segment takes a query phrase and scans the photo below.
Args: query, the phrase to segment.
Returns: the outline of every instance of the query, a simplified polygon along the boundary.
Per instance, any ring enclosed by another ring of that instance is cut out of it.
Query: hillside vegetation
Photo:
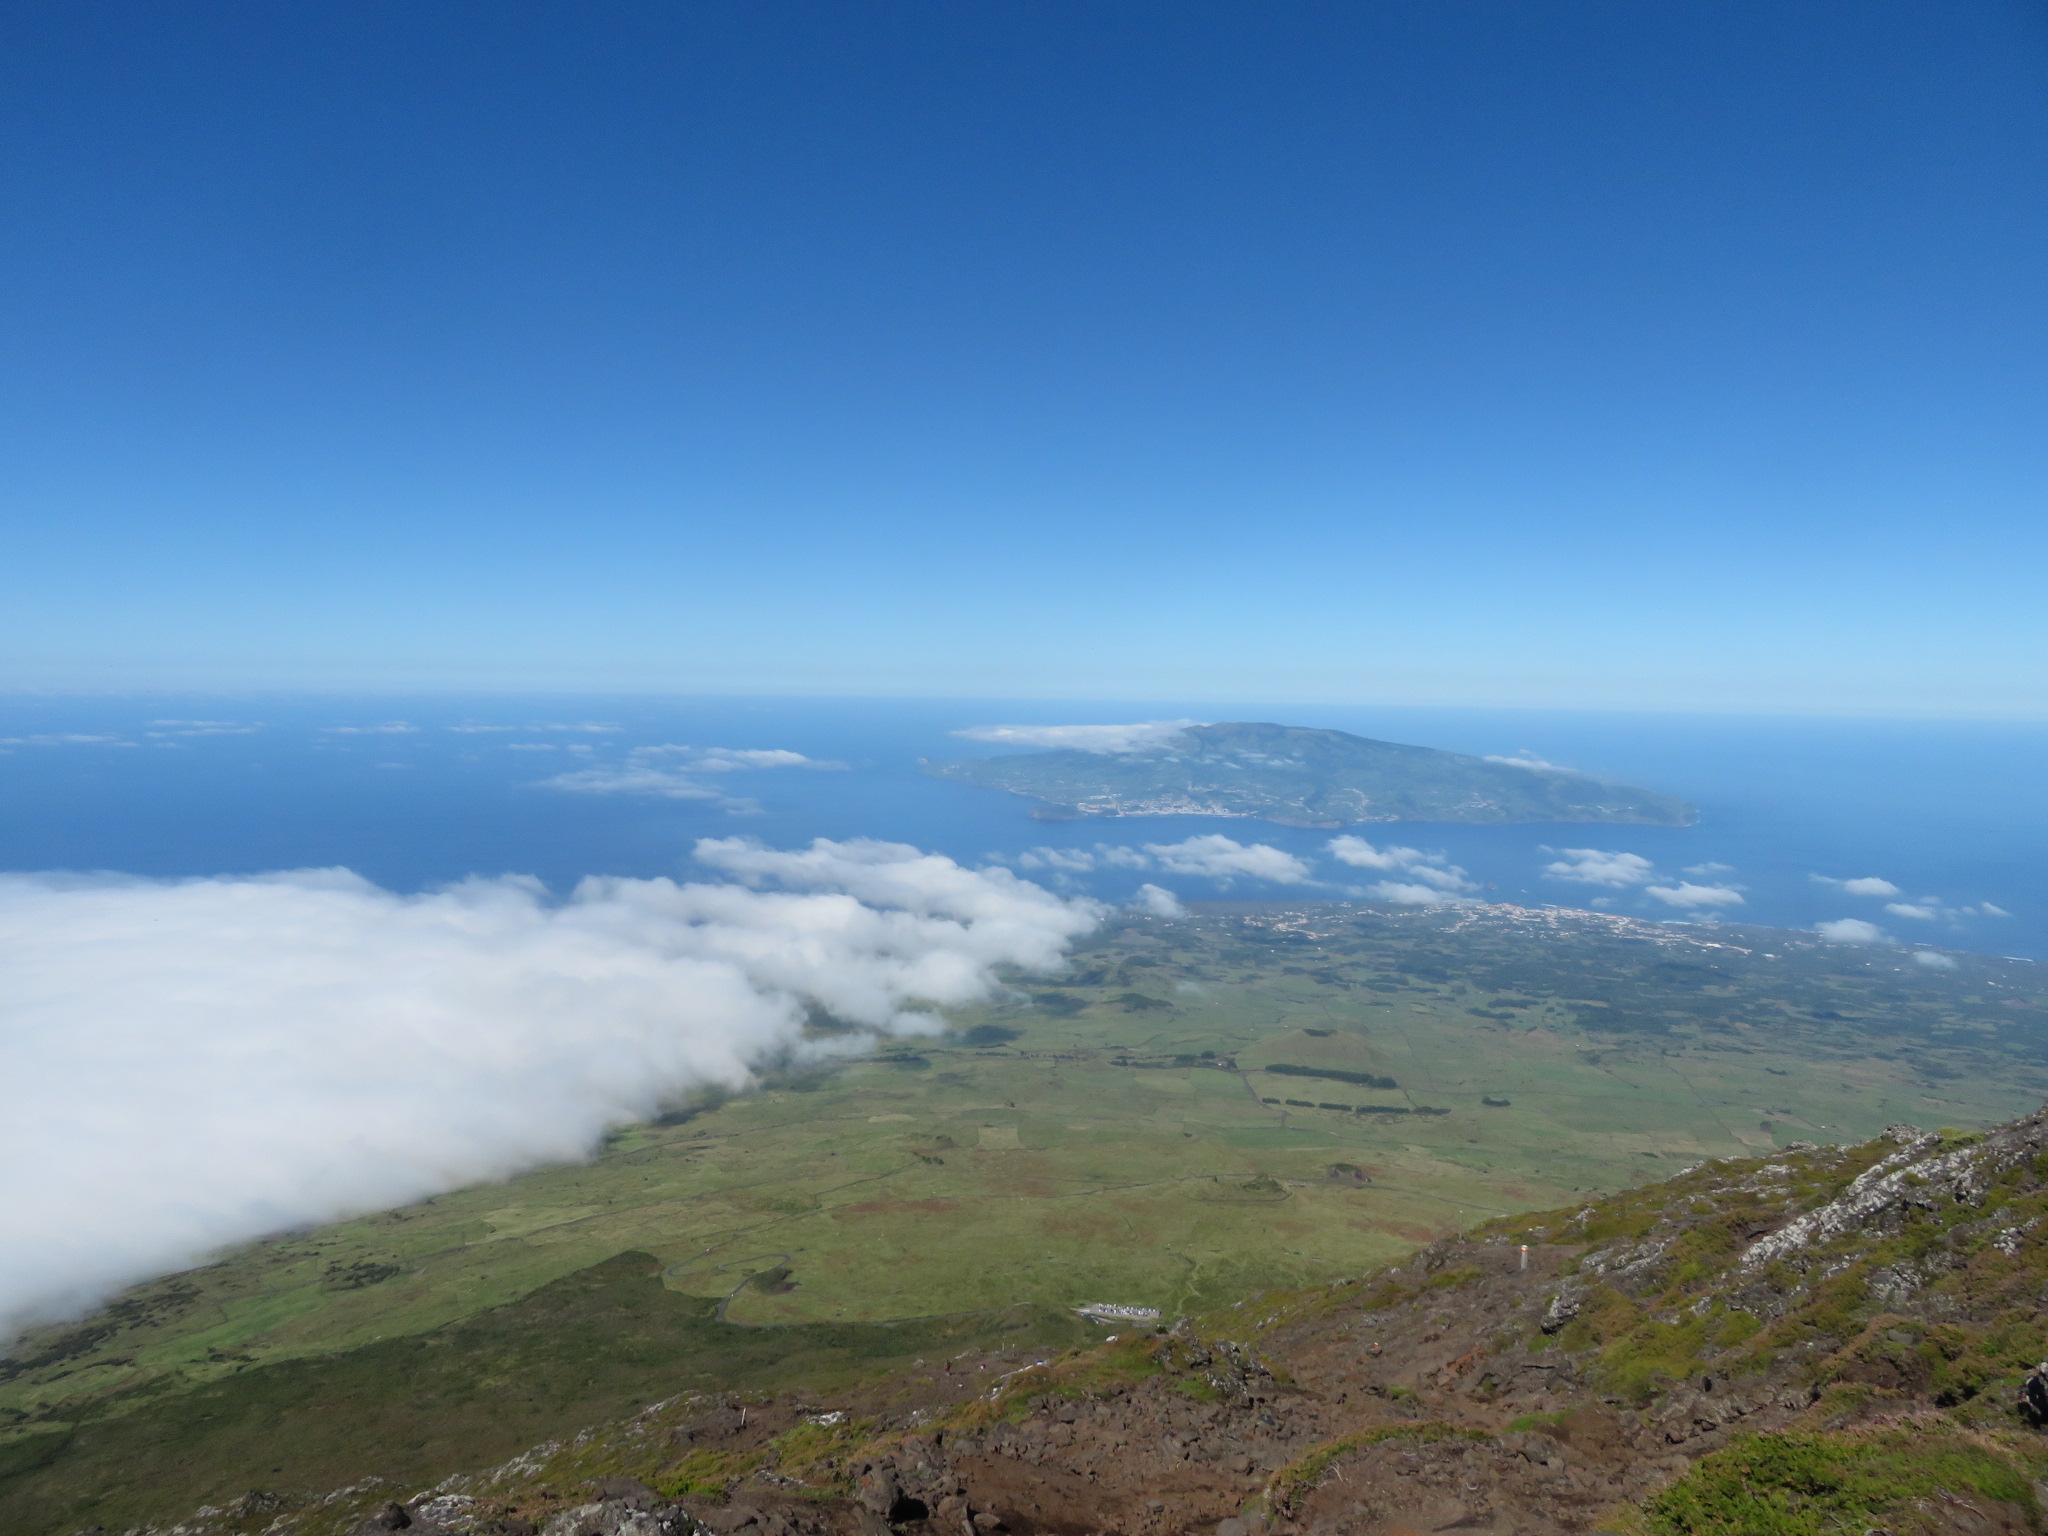
[[[971,1349],[841,1393],[686,1393],[498,1466],[448,1478],[392,1508],[397,1487],[360,1484],[317,1499],[258,1493],[187,1518],[184,1536],[335,1536],[378,1518],[413,1531],[598,1536],[757,1529],[763,1536],[1116,1531],[1137,1535],[1431,1531],[1726,1536],[2039,1531],[2037,1479],[2048,1467],[2048,1390],[2029,1402],[2021,1390],[2048,1347],[2048,1115],[2035,1114],[1981,1135],[1898,1128],[1858,1147],[1794,1147],[1770,1157],[1715,1161],[1666,1181],[1567,1209],[1488,1223],[1395,1265],[1300,1292],[1274,1293],[1053,1356],[1022,1371]]]
[[[1802,1142],[1860,1141],[1905,1118],[1980,1126],[2014,1114],[2045,1091],[2039,968],[1962,955],[1951,972],[1781,932],[1653,926],[1594,914],[1491,908],[1416,913],[1333,906],[1223,910],[1183,923],[1136,919],[1093,940],[1072,969],[932,1043],[625,1130],[599,1159],[264,1243],[136,1290],[95,1316],[21,1339],[0,1369],[0,1530],[32,1532],[127,1526],[260,1490],[288,1504],[369,1478],[404,1494],[652,1401],[746,1395],[751,1435],[820,1401],[877,1419],[940,1405],[1081,1336],[1070,1308],[1093,1301],[1158,1307],[1169,1320],[1224,1316],[1241,1297],[1281,1289],[1320,1296],[1433,1240],[1536,1207],[1620,1209],[1592,1198],[1697,1162],[1748,1170]],[[1543,1277],[1581,1237],[1544,1218],[1530,1273]],[[1470,1248],[1483,1277],[1505,1259],[1485,1241]],[[1836,1178],[1818,1151],[1781,1164]],[[1586,1302],[1584,1327],[1617,1315]]]

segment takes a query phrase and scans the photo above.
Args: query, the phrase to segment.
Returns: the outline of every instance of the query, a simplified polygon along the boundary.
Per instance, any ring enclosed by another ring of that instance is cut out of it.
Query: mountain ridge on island
[[[1032,813],[1042,819],[1178,815],[1240,817],[1319,829],[1398,820],[1474,823],[1596,822],[1686,826],[1698,821],[1697,809],[1681,798],[1539,763],[1489,758],[1356,736],[1346,732],[1259,722],[1200,723],[1119,751],[1062,749],[926,764],[929,774],[1023,795],[1041,803]]]

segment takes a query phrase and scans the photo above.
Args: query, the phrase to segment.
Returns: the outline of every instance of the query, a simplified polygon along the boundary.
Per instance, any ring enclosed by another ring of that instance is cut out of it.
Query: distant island
[[[1041,802],[1033,814],[1045,819],[1181,815],[1254,818],[1290,826],[1332,828],[1365,823],[1407,821],[1474,823],[1621,823],[1684,826],[1697,821],[1697,808],[1675,796],[1606,782],[1582,773],[1364,738],[1340,731],[1240,722],[1195,725],[1124,751],[1058,750],[927,764],[933,775],[1016,793]]]

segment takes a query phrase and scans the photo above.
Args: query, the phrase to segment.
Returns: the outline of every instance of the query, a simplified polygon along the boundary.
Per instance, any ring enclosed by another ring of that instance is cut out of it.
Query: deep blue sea
[[[1857,917],[1894,940],[2048,960],[2048,725],[1441,709],[1234,705],[523,697],[16,697],[0,700],[0,868],[190,876],[341,864],[396,890],[419,890],[471,874],[530,873],[561,889],[589,873],[691,876],[695,839],[743,834],[777,845],[862,836],[913,843],[973,863],[1013,858],[1036,846],[1168,843],[1207,832],[1274,845],[1311,861],[1321,886],[1283,887],[1111,868],[1069,879],[1105,899],[1123,899],[1147,879],[1190,899],[1335,894],[1361,876],[1327,857],[1328,834],[1246,821],[1182,817],[1065,823],[1032,820],[1026,800],[922,775],[917,761],[996,751],[951,736],[956,729],[1000,723],[1106,723],[1150,719],[1277,720],[1486,755],[1522,754],[1694,799],[1703,815],[1695,827],[1405,825],[1356,828],[1371,839],[1436,851],[1466,871],[1484,899],[1589,906],[1660,920],[1684,918],[1636,885],[1600,888],[1545,876],[1567,847],[1636,853],[1656,867],[1656,880],[1739,887],[1743,902],[1704,915],[1787,927]],[[704,787],[713,798],[574,792],[547,783],[568,773],[607,776],[639,764]],[[843,766],[705,770],[704,749],[785,750]],[[1897,893],[1858,894],[1826,881],[1887,881]]]

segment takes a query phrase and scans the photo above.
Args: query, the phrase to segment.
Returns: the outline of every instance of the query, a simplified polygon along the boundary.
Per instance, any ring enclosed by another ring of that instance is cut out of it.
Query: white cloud
[[[1472,905],[1472,898],[1428,884],[1393,881],[1383,881],[1362,889],[1361,894],[1370,899],[1406,905]]]
[[[1897,916],[1920,920],[1933,920],[1941,916],[1938,904],[1931,902],[1910,903],[1902,902],[1888,902],[1883,909]]]
[[[1682,873],[1703,877],[1734,872],[1734,866],[1717,862],[1707,862],[1685,867]]]
[[[1463,869],[1455,866],[1439,867],[1427,864],[1416,864],[1403,871],[1409,878],[1442,890],[1461,891],[1477,888],[1465,877]]]
[[[1935,969],[1952,970],[1957,968],[1957,962],[1951,956],[1932,950],[1919,950],[1914,953],[1913,958],[1920,965]]]
[[[1837,888],[1850,895],[1873,897],[1893,897],[1900,894],[1900,888],[1892,882],[1879,877],[1859,877],[1844,879],[1838,879],[1815,874],[1811,876],[1814,881]]]
[[[1537,770],[1560,771],[1567,772],[1572,771],[1563,768],[1540,757],[1525,748],[1512,755],[1487,755],[1484,760],[1488,762]]]
[[[954,736],[974,741],[1049,749],[1066,749],[1105,754],[1142,752],[1165,744],[1188,727],[1205,723],[1190,719],[1106,725],[996,725],[965,728],[951,732]]]
[[[465,723],[446,727],[450,732],[468,734],[502,733],[519,731],[532,732],[565,732],[591,734],[612,734],[620,732],[623,728],[617,725],[597,722],[536,722],[521,726],[480,723]]]
[[[680,773],[650,767],[630,765],[618,768],[597,767],[560,773],[540,782],[541,786],[571,793],[636,795],[682,800],[726,800],[723,792]]]
[[[1844,918],[1815,923],[1815,931],[1824,938],[1837,943],[1868,945],[1892,943],[1891,938],[1879,927],[1862,919]]]
[[[1063,900],[1002,870],[974,871],[902,844],[820,841],[793,853],[729,838],[700,844],[701,858],[750,884],[592,878],[560,902],[529,878],[473,879],[430,895],[396,896],[342,869],[165,883],[119,878],[0,876],[0,1075],[10,1094],[0,1125],[0,1199],[9,1238],[0,1248],[0,1337],[24,1322],[75,1312],[136,1279],[202,1261],[221,1246],[588,1154],[607,1126],[648,1115],[696,1086],[745,1086],[754,1067],[782,1056],[827,1053],[804,1029],[812,1007],[873,1031],[923,1034],[939,1027],[931,1011],[994,996],[997,967],[1051,968],[1100,915],[1094,903]]]
[[[1152,915],[1164,918],[1174,919],[1186,917],[1186,909],[1173,893],[1155,884],[1147,883],[1140,886],[1134,904]]]
[[[1735,887],[1724,885],[1703,885],[1683,880],[1676,886],[1653,885],[1647,888],[1646,894],[1671,906],[1688,909],[1730,906],[1744,904],[1744,898]]]
[[[1039,846],[1027,850],[1017,856],[1016,863],[1026,869],[1046,869],[1073,874],[1091,872],[1096,868],[1097,860],[1095,855],[1084,849],[1064,849],[1047,846]]]
[[[41,733],[25,736],[0,738],[0,745],[13,746],[35,746],[98,745],[120,747],[131,747],[137,745],[116,735],[81,733]]]
[[[365,726],[339,726],[322,728],[322,734],[351,735],[376,735],[415,734],[421,729],[417,726],[403,721],[393,721]]]
[[[1978,914],[1997,917],[2010,917],[2010,912],[1989,902],[1982,902],[1974,909]]]
[[[696,765],[700,770],[718,772],[796,767],[818,767],[822,765],[804,754],[784,749],[745,749],[707,748],[697,760]]]
[[[623,767],[595,767],[563,773],[541,781],[539,786],[572,793],[636,795],[681,800],[711,800],[734,812],[758,811],[757,801],[727,797],[724,791],[689,776],[695,773],[722,773],[791,767],[832,768],[843,766],[782,749],[699,748],[676,744],[637,747],[628,752]],[[548,750],[551,744],[513,743],[509,750]],[[570,752],[590,752],[592,747],[578,742],[567,747]],[[663,765],[677,759],[675,767]]]
[[[687,768],[696,771],[725,772],[787,768],[836,769],[845,766],[837,762],[810,758],[805,754],[785,749],[742,749],[718,747],[699,748],[680,744],[662,744],[634,748],[627,754],[631,761],[649,761],[665,758],[679,758]]]
[[[1619,887],[1646,883],[1655,878],[1654,866],[1650,860],[1634,853],[1584,848],[1546,849],[1561,854],[1563,858],[1545,866],[1544,873],[1548,878],[1572,882]]]
[[[1104,868],[1146,869],[1152,867],[1153,862],[1150,855],[1138,849],[1123,845],[1097,844],[1095,850],[1095,857]]]
[[[1143,849],[1157,860],[1159,867],[1171,873],[1202,876],[1226,881],[1239,876],[1284,884],[1302,884],[1310,879],[1310,868],[1304,861],[1273,846],[1257,843],[1246,845],[1220,834],[1194,835],[1177,844],[1146,844]]]
[[[1354,867],[1388,870],[1402,869],[1418,863],[1441,862],[1440,856],[1427,855],[1417,849],[1395,845],[1377,847],[1364,838],[1351,835],[1341,835],[1330,840],[1326,846],[1331,855],[1341,862]]]
[[[1455,894],[1477,889],[1461,867],[1448,864],[1443,855],[1400,845],[1376,846],[1362,837],[1342,834],[1325,844],[1332,856],[1346,865],[1404,875],[1406,879],[1384,881],[1357,892],[1372,899],[1406,904],[1440,903],[1461,899]]]
[[[146,733],[153,737],[173,736],[188,737],[223,735],[254,734],[262,729],[260,725],[226,721],[196,720],[157,720],[151,722],[151,729]]]

